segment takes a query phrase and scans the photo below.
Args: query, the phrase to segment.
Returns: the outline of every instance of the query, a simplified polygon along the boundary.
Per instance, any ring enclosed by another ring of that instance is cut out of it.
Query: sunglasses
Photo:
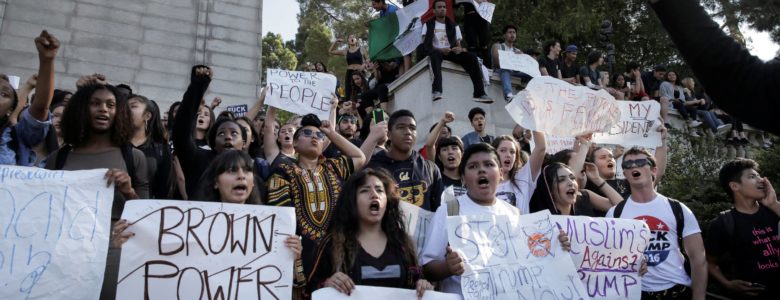
[[[628,160],[624,160],[621,165],[622,169],[627,169],[636,168],[634,167],[640,168],[648,165],[653,166],[652,162],[649,159],[645,158],[641,158],[643,159]]]
[[[301,132],[302,136],[310,138],[315,137],[320,140],[322,140],[325,138],[325,134],[324,133],[320,131],[316,131],[316,132],[311,129],[302,129]]]

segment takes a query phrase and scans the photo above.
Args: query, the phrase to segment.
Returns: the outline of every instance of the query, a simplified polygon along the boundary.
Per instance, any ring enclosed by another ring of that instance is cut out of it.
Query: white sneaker
[[[688,122],[689,126],[692,127],[697,127],[701,125],[703,123],[701,122],[696,120],[692,120]]]
[[[701,136],[695,131],[691,131],[690,134],[691,137],[694,137],[697,138]]]
[[[505,99],[508,103],[509,102],[513,99],[513,95],[512,93],[508,93],[505,97]]]
[[[721,135],[726,133],[730,131],[732,127],[732,124],[726,124],[718,126],[716,130],[718,135]]]

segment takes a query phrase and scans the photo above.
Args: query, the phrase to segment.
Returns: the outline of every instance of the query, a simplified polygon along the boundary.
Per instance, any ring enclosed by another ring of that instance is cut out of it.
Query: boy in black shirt
[[[755,161],[747,159],[736,159],[725,164],[720,171],[719,180],[722,187],[734,202],[734,207],[722,213],[711,224],[706,246],[709,274],[732,293],[733,297],[740,299],[780,299],[780,290],[778,286],[780,275],[780,237],[777,232],[780,219],[780,204],[772,186],[766,177],[762,178],[758,172],[758,165]],[[727,255],[731,260],[727,263],[721,263],[721,258]],[[728,278],[724,273],[724,269],[728,271]]]

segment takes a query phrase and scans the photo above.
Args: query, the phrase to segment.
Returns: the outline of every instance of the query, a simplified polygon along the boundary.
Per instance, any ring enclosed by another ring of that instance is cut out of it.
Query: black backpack
[[[135,168],[133,156],[133,148],[130,144],[126,144],[120,147],[121,153],[126,166],[126,172],[130,175],[131,179],[131,183],[136,183]],[[54,170],[60,170],[63,168],[69,154],[72,150],[72,145],[66,144],[59,149],[55,159]]]
[[[684,246],[683,239],[682,235],[684,227],[684,216],[681,203],[677,200],[670,198],[668,198],[669,203],[676,221],[677,241],[681,252],[684,257],[684,267],[686,272],[689,277],[691,273],[690,261]],[[613,215],[614,218],[619,218],[625,205],[628,200],[624,200],[617,204],[614,210]]]

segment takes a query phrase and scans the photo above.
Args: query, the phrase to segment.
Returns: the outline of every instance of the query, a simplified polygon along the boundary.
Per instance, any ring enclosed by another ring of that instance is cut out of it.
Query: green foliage
[[[274,69],[279,69],[294,70],[297,66],[298,61],[294,52],[286,47],[282,39],[281,35],[272,33],[269,32],[262,40],[262,72],[261,77],[265,80],[266,71],[265,70],[269,68]]]
[[[719,170],[724,163],[728,161],[721,141],[709,139],[694,139],[684,133],[670,129],[669,152],[666,172],[659,187],[660,193],[684,202],[694,213],[705,235],[710,223],[720,212],[733,206],[732,201],[721,188],[718,179]],[[758,150],[755,160],[759,163],[762,176],[767,176],[774,186],[780,186],[780,149],[775,148],[768,150]]]

